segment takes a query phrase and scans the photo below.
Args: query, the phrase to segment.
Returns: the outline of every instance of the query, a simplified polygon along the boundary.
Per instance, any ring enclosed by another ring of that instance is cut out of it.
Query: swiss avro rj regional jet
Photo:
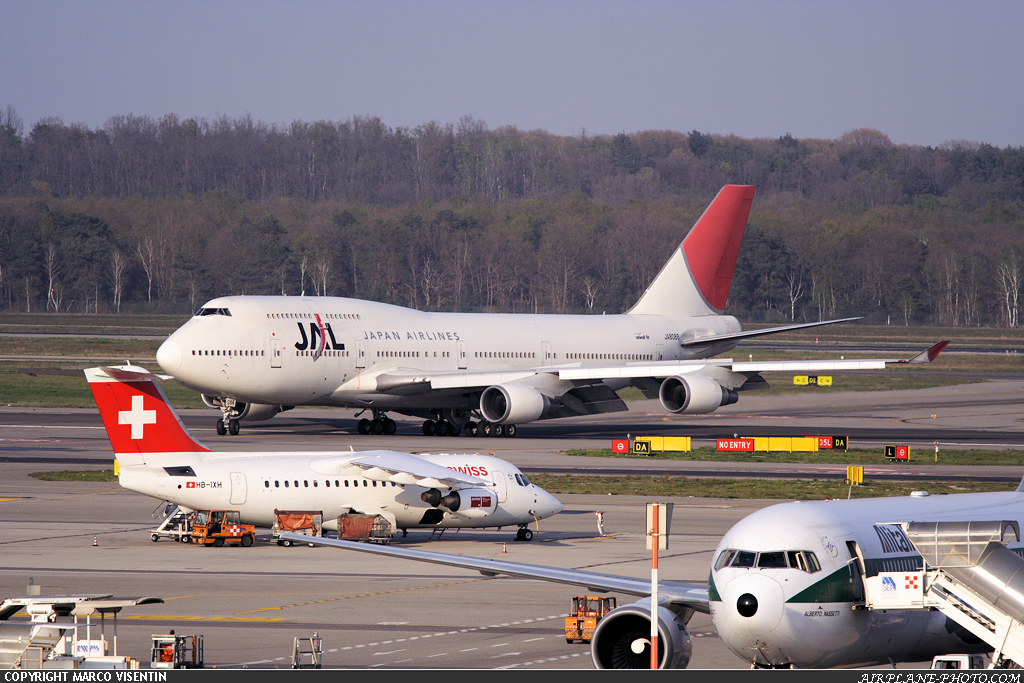
[[[373,412],[357,424],[361,433],[394,434],[396,425],[387,412],[424,418],[424,435],[515,435],[517,425],[537,420],[628,410],[614,391],[633,384],[672,413],[705,414],[737,401],[737,392],[768,386],[759,373],[773,371],[811,372],[884,368],[887,363],[922,363],[932,361],[946,345],[944,341],[909,359],[844,360],[796,362],[740,362],[714,357],[735,347],[742,339],[855,319],[833,320],[742,332],[737,318],[723,315],[755,188],[751,186],[725,186],[704,213],[636,304],[622,315],[571,315],[430,313],[369,301],[329,297],[234,296],[212,299],[160,346],[156,357],[162,369],[184,385],[201,393],[206,403],[222,410],[217,432],[238,434],[240,419],[259,420],[298,405],[344,406]]]
[[[275,510],[322,510],[325,529],[337,530],[337,517],[351,512],[382,515],[395,531],[417,528],[473,528],[518,527],[517,540],[532,540],[529,524],[561,512],[561,502],[531,482],[512,464],[494,457],[475,455],[415,455],[390,451],[342,452],[217,452],[204,447],[187,431],[149,372],[136,366],[91,368],[85,372],[115,455],[120,486],[191,509],[238,509],[242,522],[270,528],[275,522]]]
[[[695,611],[710,614],[718,634],[731,651],[753,667],[810,668],[854,667],[910,661],[926,661],[939,654],[989,652],[1006,637],[996,624],[980,619],[978,625],[990,644],[934,608],[887,609],[885,604],[871,603],[870,587],[877,586],[882,599],[918,588],[917,605],[921,606],[922,559],[900,522],[953,522],[956,530],[986,522],[1024,522],[1024,482],[1013,492],[782,503],[762,509],[741,520],[722,538],[713,556],[707,585],[660,581],[658,595],[660,668],[686,668],[693,648],[686,624]],[[650,664],[650,579],[603,574],[391,547],[377,548],[342,540],[314,539],[318,544],[476,570],[486,575],[512,575],[643,597],[638,602],[619,607],[600,621],[591,641],[592,658],[597,668],[647,668]],[[1024,605],[1019,589],[1024,547],[1018,540],[999,550],[973,574],[977,594],[1002,596],[998,599]],[[934,535],[950,547],[963,539],[942,535],[936,527]],[[957,614],[964,604],[951,599],[951,613]],[[983,607],[972,598],[969,610]]]

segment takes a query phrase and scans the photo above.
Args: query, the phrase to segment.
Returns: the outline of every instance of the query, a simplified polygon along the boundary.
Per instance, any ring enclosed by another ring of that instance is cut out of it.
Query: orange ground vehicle
[[[235,510],[198,511],[192,530],[192,540],[196,543],[201,543],[206,546],[240,545],[247,548],[253,544],[255,537],[255,526],[240,523],[240,512]]]
[[[597,625],[603,617],[616,608],[616,597],[579,596],[572,598],[572,602],[570,616],[565,618],[565,635],[567,643],[572,643],[576,640],[586,643],[590,642]]]

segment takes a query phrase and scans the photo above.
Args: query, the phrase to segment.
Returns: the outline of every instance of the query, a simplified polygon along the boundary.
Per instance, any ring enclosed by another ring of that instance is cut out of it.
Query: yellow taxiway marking
[[[356,594],[287,605],[276,607],[263,608],[239,613],[237,614],[249,614],[261,612],[280,610],[299,607],[345,600],[383,595],[396,594],[420,590],[442,588],[472,583],[488,580],[482,577],[481,578],[461,581],[385,591],[371,592]]]

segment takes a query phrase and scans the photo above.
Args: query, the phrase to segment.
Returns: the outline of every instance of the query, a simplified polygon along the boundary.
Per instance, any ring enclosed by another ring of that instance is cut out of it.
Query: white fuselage
[[[976,641],[962,640],[941,612],[853,609],[864,601],[860,565],[869,577],[881,571],[920,571],[921,558],[896,525],[900,522],[947,521],[1024,521],[1024,492],[991,493],[787,503],[768,507],[743,519],[724,536],[716,551],[709,581],[712,619],[724,643],[743,660],[761,665],[821,668],[878,664],[893,661],[921,661],[947,652],[976,652],[990,649]],[[757,609],[749,617],[739,613],[743,596],[755,596]],[[758,554],[720,567],[729,550]],[[778,552],[789,556],[781,567],[757,566],[778,564]]]
[[[221,297],[205,304],[202,310],[221,312],[193,317],[162,344],[157,357],[162,369],[187,386],[202,393],[258,404],[351,406],[403,410],[476,408],[478,401],[463,390],[414,395],[386,391],[374,378],[387,372],[497,372],[556,366],[594,366],[705,358],[733,348],[734,344],[719,344],[691,350],[679,345],[679,339],[740,331],[739,323],[734,317],[712,315],[679,319],[660,315],[614,315],[610,316],[432,313],[361,300],[329,297]],[[328,333],[322,354],[318,357],[317,315]]]
[[[431,506],[420,497],[428,488],[363,477],[363,469],[350,464],[352,460],[368,453],[332,453],[304,452],[264,455],[257,453],[188,453],[148,454],[146,463],[119,467],[120,485],[131,490],[192,509],[239,509],[243,522],[270,528],[274,523],[276,510],[322,510],[325,528],[337,529],[337,516],[351,512],[381,513],[393,518],[398,529],[425,527],[478,528],[522,525],[559,513],[562,504],[548,492],[529,482],[513,464],[493,457],[476,455],[421,455],[421,459],[494,483],[493,487],[460,490],[464,503],[457,512]]]

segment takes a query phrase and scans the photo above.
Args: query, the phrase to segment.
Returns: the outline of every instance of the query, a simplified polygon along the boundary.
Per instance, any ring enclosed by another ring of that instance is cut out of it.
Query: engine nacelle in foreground
[[[602,619],[595,630],[591,642],[591,654],[596,668],[607,669],[650,669],[650,600],[633,603],[617,608]],[[685,624],[666,608],[658,606],[659,668],[668,669],[687,668],[692,652],[692,641]]]
[[[738,400],[737,393],[724,387],[714,380],[700,376],[684,376],[678,375],[664,379],[659,390],[659,398],[663,407],[670,412],[686,414],[704,414],[713,412],[722,406],[734,403]]]
[[[503,423],[518,424],[538,420],[550,407],[550,402],[548,398],[532,387],[518,384],[503,384],[490,386],[481,394],[480,405],[481,413],[486,420],[493,423]]]
[[[279,413],[291,409],[292,406],[284,406],[273,404],[261,404],[237,402],[233,408],[231,417],[235,419],[250,421],[258,421],[270,419]],[[204,403],[211,408],[221,408],[223,399],[202,394],[201,397]]]

